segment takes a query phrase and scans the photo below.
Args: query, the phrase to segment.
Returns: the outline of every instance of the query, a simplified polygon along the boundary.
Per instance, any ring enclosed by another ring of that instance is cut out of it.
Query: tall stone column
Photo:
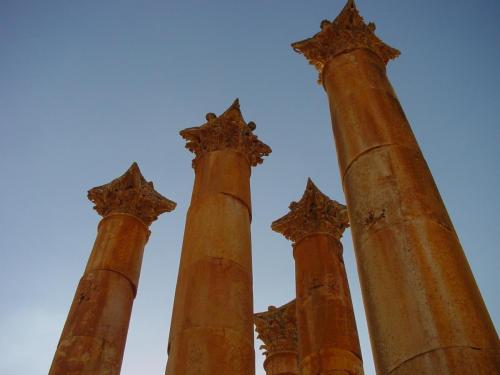
[[[323,21],[320,32],[311,38],[292,45],[296,51],[303,54],[320,71],[320,80],[328,95],[340,169],[350,217],[360,279],[376,365],[379,374],[500,374],[498,337],[436,185],[386,73],[386,63],[400,52],[388,46],[374,35],[375,24],[365,24],[351,0],[333,22]]]
[[[345,229],[349,226],[346,207],[328,198],[309,179],[303,196],[300,201],[291,203],[289,213],[272,224],[272,229],[280,233],[293,242],[296,274],[296,304],[299,350],[299,365],[302,375],[330,375],[334,374],[357,375],[363,374],[362,360],[358,336],[349,288],[342,255],[343,250],[340,239]]]
[[[250,186],[251,167],[262,163],[262,157],[268,155],[272,150],[254,135],[255,124],[244,122],[237,99],[227,111],[218,117],[213,112],[206,115],[207,122],[201,126],[182,130],[180,135],[187,140],[187,148],[196,154],[194,161],[195,179],[191,202],[187,216],[168,345],[169,356],[166,371],[167,375],[254,375],[253,308],[253,290],[250,229],[251,215]]]
[[[99,224],[97,236],[83,276],[80,281],[48,375],[116,375],[120,372],[132,307],[137,291],[144,248],[150,233],[148,227],[161,213],[172,211],[176,204],[155,191],[152,182],[146,182],[135,162],[124,175],[105,185],[91,189],[88,194],[89,199],[95,204],[95,209],[103,218]]]
[[[294,300],[278,308],[270,306],[267,312],[263,312],[254,314],[254,320],[258,337],[265,344],[260,347],[265,350],[264,352],[265,357],[264,366],[267,375],[299,375],[298,360],[297,334],[296,311],[296,304]]]

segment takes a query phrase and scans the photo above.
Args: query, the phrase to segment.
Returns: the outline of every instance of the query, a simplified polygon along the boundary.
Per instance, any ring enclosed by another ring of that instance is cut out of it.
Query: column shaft
[[[279,352],[268,356],[264,363],[264,368],[266,372],[266,375],[299,375],[297,356],[296,352],[291,351],[289,352]]]
[[[454,374],[492,374],[500,372],[497,335],[435,183],[397,98],[386,76],[385,65],[378,55],[366,49],[357,49],[331,58],[322,72],[324,86],[328,94],[341,174],[348,207],[360,278],[378,374]]]
[[[227,149],[207,153],[196,160],[195,179],[191,203],[187,216],[169,340],[169,357],[166,371],[167,375],[254,375],[253,309],[252,272],[250,226],[250,164],[242,153]]]
[[[116,213],[107,216],[100,222],[96,240],[84,274],[80,281],[49,372],[50,375],[63,375],[89,374],[116,375],[120,372],[132,307],[138,284],[143,251],[149,235],[149,231],[146,225],[132,215]]]
[[[320,234],[314,234],[306,237],[294,245],[294,254],[296,269],[297,318],[299,351],[299,363],[302,375],[321,375],[340,374],[359,375],[363,373],[360,347],[347,278],[342,257],[342,247],[341,242],[328,235]]]
[[[296,313],[298,336],[299,366],[301,375],[326,375],[339,374],[362,375],[363,371],[360,347],[347,278],[342,256],[342,247],[340,240],[344,231],[349,225],[347,210],[345,206],[331,199],[320,191],[309,178],[304,194],[300,201],[290,203],[289,213],[272,223],[271,228],[293,241],[296,276]]]

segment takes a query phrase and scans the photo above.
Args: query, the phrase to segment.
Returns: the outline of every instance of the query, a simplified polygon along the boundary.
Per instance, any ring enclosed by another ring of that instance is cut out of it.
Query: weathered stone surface
[[[115,272],[128,280],[134,292],[135,297],[138,286],[143,255],[143,251],[137,249],[143,249],[149,237],[149,231],[145,225],[138,225],[138,219],[134,216],[127,214],[115,213],[117,214],[110,214],[101,220],[98,227],[97,237],[86,267],[85,274],[94,270],[105,270]]]
[[[254,314],[254,319],[256,330],[258,334],[258,338],[265,344],[260,347],[264,350],[264,355],[268,356],[278,352],[286,351],[297,352],[297,338],[296,315],[296,304],[294,300],[280,307],[269,306],[268,311]]]
[[[261,163],[263,157],[271,152],[270,148],[259,141],[252,131],[256,128],[253,123],[246,124],[241,115],[237,100],[225,113],[218,117],[213,114],[207,114],[207,123],[199,127],[184,130],[180,133],[188,142],[186,147],[197,155],[194,161],[195,179],[190,207],[187,215],[182,252],[171,323],[168,348],[169,355],[166,371],[167,375],[255,375],[253,340],[253,293],[250,228],[251,214],[250,181],[251,167]]]
[[[297,352],[295,351],[293,352],[278,352],[268,356],[265,360],[263,365],[267,375],[299,375],[298,363],[298,359]]]
[[[196,167],[197,160],[207,153],[214,151],[229,149],[242,153],[248,160],[251,166],[255,166],[263,162],[263,157],[271,153],[271,148],[259,140],[252,132],[257,128],[254,122],[246,123],[242,116],[238,99],[236,99],[232,105],[221,115],[217,116],[213,113],[207,113],[206,118],[207,122],[199,127],[188,128],[181,131],[180,133],[183,138],[187,140],[186,148],[197,155],[192,164]]]
[[[249,344],[240,333],[229,329],[219,328],[213,328],[206,326],[190,328],[183,330],[182,334],[175,337],[170,343],[170,349],[166,372],[169,375],[173,374],[192,375],[207,375],[220,374],[227,375],[232,374],[251,375],[255,375],[255,359],[253,342]]]
[[[349,374],[362,374],[362,366],[361,353],[351,298],[342,256],[342,246],[339,241],[323,234],[317,234],[306,238],[294,245],[294,254],[296,269],[297,308],[297,323],[299,331],[299,353],[301,374],[306,375],[327,374],[331,371],[345,371]],[[327,360],[329,353],[334,351],[336,360]],[[347,359],[338,360],[343,357]]]
[[[142,175],[137,163],[133,163],[131,167],[120,177],[107,184],[89,190],[88,194],[88,198],[95,204],[94,208],[100,215],[104,217],[113,212],[128,213],[137,217],[143,221],[148,226],[157,219],[159,215],[165,212],[169,212],[175,209],[176,203],[164,197],[155,190],[152,182],[147,182]]]
[[[175,207],[175,203],[167,200],[152,190],[152,183],[146,183],[135,163],[123,176],[109,184],[89,191],[89,197],[97,206],[97,211],[105,216],[99,224],[97,237],[83,276],[79,284],[59,342],[49,375],[93,375],[98,374],[119,375],[133,303],[137,290],[144,248],[149,237],[150,232],[145,222],[151,223],[161,212],[170,211]]]
[[[354,0],[349,0],[344,8],[334,21],[323,20],[321,24],[321,31],[311,38],[291,44],[295,51],[302,54],[308,59],[310,63],[316,67],[320,75],[319,82],[322,82],[323,67],[333,58],[341,54],[357,49],[366,49],[371,51],[377,55],[384,63],[399,56],[400,52],[381,41],[374,33],[376,27],[374,23],[366,24],[357,9]]]
[[[263,312],[254,314],[254,320],[259,339],[265,343],[260,348],[264,350],[265,359],[264,366],[267,375],[282,375],[299,374],[298,365],[298,357],[296,311],[295,300],[278,308],[270,306],[267,312]]]
[[[301,374],[340,375],[363,375],[364,373],[362,363],[359,357],[352,353],[352,352],[335,348],[328,348],[315,353],[301,360]],[[324,371],[324,369],[329,369],[335,369],[331,371]]]
[[[250,242],[250,219],[247,207],[234,197],[223,194],[214,194],[197,201],[197,204],[191,205],[187,215],[184,245],[194,249],[183,257],[182,267],[188,267],[208,257],[223,259],[230,261],[240,268],[247,269],[252,265]],[[228,232],[227,228],[232,226],[246,228],[238,233]],[[195,232],[200,234],[195,236]]]
[[[128,318],[131,312],[134,296],[134,292],[128,280],[113,272],[98,270],[84,275],[80,282],[67,319],[49,374],[119,374],[128,328]]]
[[[325,25],[326,29],[305,44],[296,47],[321,70],[323,86],[328,94],[338,157],[349,214],[363,296],[378,374],[489,374],[500,373],[497,335],[435,183],[395,93],[386,75],[385,66],[389,58],[397,56],[369,38],[366,46],[357,41],[340,38],[342,47],[336,52],[338,42],[332,30],[339,26]],[[356,12],[347,9],[359,30],[371,28],[362,26]]]
[[[225,149],[211,152],[209,157],[203,157],[199,158],[197,164],[204,172],[196,175],[192,196],[192,202],[198,201],[219,194],[223,194],[227,196],[236,198],[239,204],[243,204],[247,209],[251,218],[251,202],[250,185],[251,169],[246,158],[242,157],[242,154],[231,149]],[[217,178],[212,177],[217,175]]]
[[[212,329],[222,329],[226,331],[233,331],[240,336],[240,341],[244,341],[248,344],[254,343],[248,334],[248,329],[253,330],[252,313],[253,302],[247,297],[252,296],[252,279],[250,274],[244,269],[227,259],[214,257],[207,257],[183,269],[179,276],[176,294],[176,301],[175,312],[181,310],[185,313],[176,317],[172,320],[170,338],[183,334],[185,330],[198,327],[208,327]]]
[[[300,201],[291,203],[289,207],[290,211],[288,214],[272,223],[273,230],[282,234],[288,239],[296,243],[309,235],[322,233],[336,239],[340,239],[345,229],[349,226],[349,222],[346,207],[330,199],[319,190],[314,184],[311,179],[308,179],[306,189]]]
[[[404,375],[425,374],[431,374],[434,368],[440,368],[445,370],[439,374],[452,375],[460,375],[483,374],[494,375],[499,374],[500,362],[499,350],[483,350],[472,347],[450,347],[452,348],[438,349],[423,353],[412,359],[402,363],[397,367],[390,371],[390,374]]]
[[[361,375],[363,371],[360,347],[350,293],[343,261],[340,239],[344,231],[349,225],[345,206],[331,200],[325,195],[309,180],[304,195],[298,203],[292,202],[289,213],[272,224],[272,229],[281,233],[293,241],[296,276],[296,305],[300,375],[317,375],[342,374]]]

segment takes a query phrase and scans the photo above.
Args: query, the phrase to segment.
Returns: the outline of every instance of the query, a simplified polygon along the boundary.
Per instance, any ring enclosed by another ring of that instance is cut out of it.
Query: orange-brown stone
[[[380,374],[409,375],[418,374],[500,374],[500,362],[498,338],[459,241],[432,176],[395,93],[387,77],[385,66],[388,60],[397,56],[397,51],[388,49],[374,34],[374,25],[365,25],[353,2],[349,1],[339,17],[332,23],[327,23],[319,34],[308,40],[294,44],[297,51],[302,53],[320,69],[322,82],[328,95],[340,169],[347,201],[361,284],[377,371]]]
[[[254,319],[258,337],[265,344],[260,347],[264,350],[265,357],[264,366],[267,375],[299,375],[298,358],[297,325],[296,316],[296,304],[294,300],[278,308],[270,305],[268,311],[254,314]]]
[[[137,291],[144,248],[149,236],[148,226],[162,212],[174,210],[175,204],[155,192],[152,185],[144,180],[135,163],[125,175],[107,185],[92,189],[89,193],[89,197],[96,205],[97,211],[105,216],[99,224],[97,237],[83,276],[80,281],[49,372],[50,375],[89,375],[93,374],[118,375],[120,371],[133,302]]]
[[[349,374],[362,374],[361,352],[347,279],[342,257],[342,245],[339,241],[329,236],[321,234],[306,237],[294,246],[294,255],[296,267],[297,308],[298,324],[300,335],[300,361],[303,375],[326,374],[330,371],[345,371]],[[331,356],[348,358],[346,367],[341,367],[339,361],[328,360]],[[331,362],[331,367],[326,366],[327,361]]]
[[[278,231],[294,242],[294,252],[296,276],[296,305],[300,374],[305,375],[318,375],[340,374],[359,375],[363,374],[362,358],[349,288],[342,255],[342,247],[340,240],[343,232],[348,225],[347,211],[345,207],[327,197],[309,180],[304,194],[300,202],[292,202],[289,213],[272,224],[273,230]]]
[[[265,360],[263,365],[267,375],[299,375],[298,360],[297,352],[279,352],[268,356]]]
[[[253,375],[255,371],[253,341],[253,300],[250,226],[251,216],[250,183],[251,167],[261,163],[263,157],[271,152],[268,146],[259,141],[253,133],[256,124],[244,122],[237,100],[226,112],[218,117],[211,113],[207,115],[207,123],[202,126],[183,130],[181,134],[188,142],[186,147],[196,154],[193,164],[195,171],[195,179],[190,207],[187,216],[168,345],[169,356],[166,371],[167,375],[228,375],[232,374]]]

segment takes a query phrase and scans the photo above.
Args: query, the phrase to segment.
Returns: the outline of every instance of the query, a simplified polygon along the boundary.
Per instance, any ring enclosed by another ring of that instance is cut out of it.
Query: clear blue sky
[[[138,295],[135,302],[123,367],[123,375],[163,374],[166,361],[166,347],[185,218],[193,182],[192,159],[177,131],[203,123],[205,112],[221,113],[238,96],[246,119],[257,122],[257,135],[274,149],[270,157],[252,172],[254,219],[252,226],[253,244],[255,309],[262,312],[269,304],[280,305],[294,298],[294,268],[290,243],[269,229],[270,222],[286,213],[289,202],[301,197],[308,175],[330,197],[344,203],[333,144],[327,100],[312,67],[289,47],[290,43],[314,35],[322,19],[336,17],[345,0],[272,1],[114,0],[107,1],[1,0],[0,5],[0,170],[3,182],[0,187],[1,268],[0,277],[0,373],[7,375],[43,374],[47,372],[76,287],[92,247],[99,218],[86,198],[86,190],[120,175],[136,160],[148,180],[153,180],[158,191],[179,203],[175,212],[163,215],[152,227],[152,235],[146,249]],[[495,325],[500,324],[498,187],[500,183],[499,120],[500,94],[500,4],[497,0],[471,1],[358,0],[364,19],[376,22],[378,35],[403,53],[387,70],[433,173],[455,225]],[[343,239],[346,263],[368,375],[374,372],[349,230]],[[256,350],[257,374],[263,374],[261,354]]]

